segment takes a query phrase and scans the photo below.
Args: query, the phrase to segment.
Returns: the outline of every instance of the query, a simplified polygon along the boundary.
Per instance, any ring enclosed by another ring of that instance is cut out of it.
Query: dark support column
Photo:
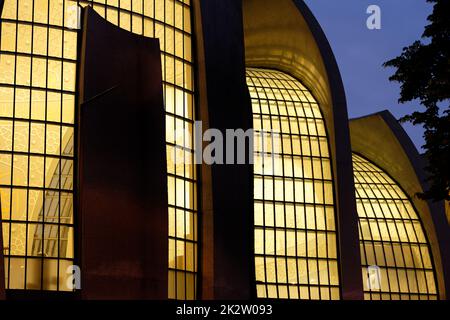
[[[435,227],[437,239],[439,244],[439,248],[431,248],[433,253],[435,268],[438,269],[436,255],[437,255],[436,251],[440,252],[440,259],[442,274],[437,275],[437,285],[439,292],[440,299],[450,300],[450,230],[449,225],[446,219],[445,210],[445,205],[444,201],[436,202],[429,200],[428,203],[431,213],[431,217]],[[428,181],[421,180],[422,184],[426,187],[428,186]]]
[[[91,9],[85,9],[79,78],[79,173],[78,178],[79,196],[78,229],[82,279],[81,299],[167,299],[168,247],[167,170],[165,140],[165,120],[163,103],[159,40],[145,38],[120,29],[104,20]]]
[[[361,271],[361,261],[359,244],[358,221],[356,206],[350,136],[345,91],[337,63],[329,43],[319,24],[303,0],[294,0],[310,28],[320,49],[327,72],[332,98],[333,107],[334,141],[331,141],[333,160],[333,169],[334,173],[337,215],[337,229],[339,238],[340,280],[343,300],[363,300],[363,289]]]
[[[200,297],[204,299],[248,299],[254,296],[253,247],[253,167],[249,165],[218,165],[207,167],[203,164],[202,175],[203,204],[202,209],[202,226],[203,230],[201,269],[202,275]],[[205,82],[198,90],[205,90],[199,93],[201,119],[205,122],[205,127],[220,129],[224,134],[226,129],[241,129],[246,130],[252,127],[252,116],[250,99],[245,79],[245,62],[242,20],[242,0],[198,0],[194,2],[195,12],[195,25],[198,36],[202,28],[203,34],[197,40],[198,79]]]
[[[3,244],[2,225],[1,200],[0,198],[0,300],[4,300],[5,298],[5,275],[4,264],[5,266],[4,259],[4,248]],[[2,13],[4,1],[0,0],[0,18]]]
[[[1,198],[0,200],[0,300],[4,300],[5,298],[5,273],[4,264],[5,266],[4,259],[4,252],[2,228],[2,224],[3,222],[1,218],[2,217],[1,206]]]

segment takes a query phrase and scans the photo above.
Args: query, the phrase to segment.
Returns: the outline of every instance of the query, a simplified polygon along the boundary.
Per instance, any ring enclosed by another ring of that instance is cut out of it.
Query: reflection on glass
[[[360,248],[362,260],[362,270],[365,299],[372,300],[390,300],[437,299],[437,291],[434,272],[428,243],[420,220],[411,202],[396,182],[389,177],[384,171],[368,160],[353,153],[353,162],[358,214],[359,218]],[[377,282],[374,286],[371,277],[371,271],[375,266],[378,271]]]
[[[74,111],[75,107],[76,32],[63,27],[65,3],[61,1],[5,0],[1,21],[0,54],[0,190],[6,278],[6,289],[52,290],[70,291],[66,284],[67,268],[73,264],[74,245],[73,224]]]
[[[318,299],[327,300],[340,299],[333,190],[333,184],[327,138],[324,121],[319,106],[311,94],[299,81],[284,73],[273,70],[249,68],[247,72],[247,82],[252,100],[255,135],[254,195],[255,231],[255,265],[258,297],[265,298],[298,299]]]
[[[74,28],[77,24],[75,5],[91,5],[105,19],[131,32],[160,39],[167,129],[169,220],[169,299],[194,299],[196,294],[197,250],[197,180],[193,157],[193,145],[192,124],[195,118],[194,112],[191,13],[190,0],[94,0],[5,0],[1,21],[0,56],[0,192],[2,209],[7,288],[20,289],[68,290],[65,286],[66,268],[73,263],[73,145],[75,102],[75,86],[78,32]],[[169,138],[177,130],[176,140]],[[186,164],[180,164],[179,157],[183,157]]]

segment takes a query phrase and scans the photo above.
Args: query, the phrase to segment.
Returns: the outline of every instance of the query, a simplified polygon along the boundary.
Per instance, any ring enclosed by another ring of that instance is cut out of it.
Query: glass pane
[[[327,150],[321,150],[328,147],[321,113],[310,94],[305,95],[306,88],[297,80],[286,74],[275,70],[247,68],[247,82],[252,98],[254,127],[265,132],[277,132],[277,134],[267,137],[259,132],[255,136],[254,200],[265,200],[255,202],[255,245],[257,280],[267,285],[258,285],[257,291],[258,297],[265,297],[285,299],[339,299],[339,278],[337,270],[336,238],[334,234],[335,228],[335,218],[333,202],[333,184],[331,180],[331,165]],[[318,141],[317,134],[325,137],[323,141]],[[297,100],[306,102],[295,107]],[[296,260],[297,256],[305,258]],[[320,283],[321,288],[314,287]],[[335,290],[331,290],[331,286],[335,286]],[[268,257],[263,261],[262,256]]]
[[[377,279],[379,286],[369,287],[365,286],[365,298],[370,299],[415,299],[419,297],[415,293],[424,293],[426,298],[431,299],[437,298],[432,269],[429,246],[421,223],[410,200],[397,184],[382,170],[374,164],[361,156],[354,154],[353,156],[355,183],[359,185],[356,195],[357,197],[361,231],[360,235],[361,245],[361,250],[366,255],[362,256],[363,274],[363,280],[367,273],[366,266],[380,268],[379,275]],[[427,280],[425,274],[430,274],[430,291],[426,291]],[[379,295],[367,294],[380,289],[387,294]],[[424,243],[420,247],[417,243]],[[370,216],[369,220],[363,219]]]

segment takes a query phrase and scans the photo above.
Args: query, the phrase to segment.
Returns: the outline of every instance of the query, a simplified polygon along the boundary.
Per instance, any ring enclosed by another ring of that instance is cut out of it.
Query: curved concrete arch
[[[342,299],[362,299],[362,279],[353,275],[360,272],[360,256],[358,238],[357,219],[354,192],[348,192],[353,189],[353,177],[346,99],[343,85],[339,70],[333,53],[324,33],[319,24],[303,0],[243,0],[243,7],[245,54],[246,66],[255,67],[277,69],[293,76],[298,79],[310,90],[317,100],[322,110],[327,128],[333,164],[333,171],[335,182],[336,208],[337,216],[340,252]]]
[[[320,102],[325,113],[329,112],[331,101],[331,94],[328,82],[328,77],[321,50],[309,26],[311,22],[306,20],[303,12],[307,9],[303,2],[288,0],[275,1],[265,0],[243,0],[246,66],[273,68],[286,72],[299,79],[310,89]]]
[[[385,170],[405,191],[418,211],[431,246],[440,298],[445,300],[446,294],[450,289],[450,282],[448,278],[450,271],[450,255],[449,251],[450,239],[450,234],[443,203],[436,203],[419,199],[415,194],[426,189],[426,175],[424,171],[425,163],[406,132],[389,111],[383,111],[378,113],[350,121],[351,142],[353,151],[360,154],[369,159]]]

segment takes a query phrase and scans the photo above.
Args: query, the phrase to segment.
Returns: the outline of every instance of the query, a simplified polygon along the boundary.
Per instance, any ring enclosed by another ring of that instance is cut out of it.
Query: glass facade
[[[197,299],[198,239],[197,174],[194,159],[194,68],[192,47],[191,0],[5,0],[0,22],[0,193],[6,288],[16,290],[72,291],[67,285],[68,268],[74,264],[74,175],[76,171],[76,91],[77,49],[79,33],[79,7],[92,6],[102,17],[121,28],[140,35],[160,39],[166,119],[166,131],[169,232],[168,239],[168,298],[173,299]],[[298,80],[283,72],[269,69],[247,68],[247,83],[251,96],[255,134],[254,165],[254,255],[256,288],[258,298],[329,300],[340,300],[340,287],[333,178],[326,126],[319,105],[308,89]],[[435,273],[429,244],[420,219],[413,204],[397,183],[383,170],[360,155],[353,154],[354,174],[358,214],[363,286],[366,300],[385,300],[438,299]]]
[[[388,174],[371,162],[355,153],[353,159],[355,185],[359,220],[360,247],[362,260],[362,269],[365,300],[399,300],[422,299],[438,299],[433,265],[428,241],[419,217],[413,205],[401,188]]]
[[[189,0],[98,0],[94,1],[50,0],[6,0],[1,18],[0,89],[0,185],[6,265],[6,284],[9,289],[67,290],[63,284],[68,266],[73,264],[73,180],[74,150],[73,146],[77,51],[77,5],[90,5],[108,21],[134,33],[160,39],[166,116],[167,142],[169,218],[169,299],[194,299],[196,294],[197,250],[197,180],[193,153],[194,91],[192,47],[191,9]]]
[[[247,82],[252,100],[253,116],[253,123],[255,131],[254,170],[254,215],[255,261],[257,296],[261,298],[302,299],[318,299],[327,300],[340,298],[332,171],[326,129],[319,105],[309,91],[297,80],[282,72],[273,70],[249,68],[247,72]]]
[[[73,197],[75,86],[77,52],[76,47],[77,32],[64,26],[66,17],[63,13],[62,1],[5,0],[1,21],[0,56],[0,191],[2,210],[6,284],[7,289],[69,290],[65,283],[67,266],[73,265]]]

